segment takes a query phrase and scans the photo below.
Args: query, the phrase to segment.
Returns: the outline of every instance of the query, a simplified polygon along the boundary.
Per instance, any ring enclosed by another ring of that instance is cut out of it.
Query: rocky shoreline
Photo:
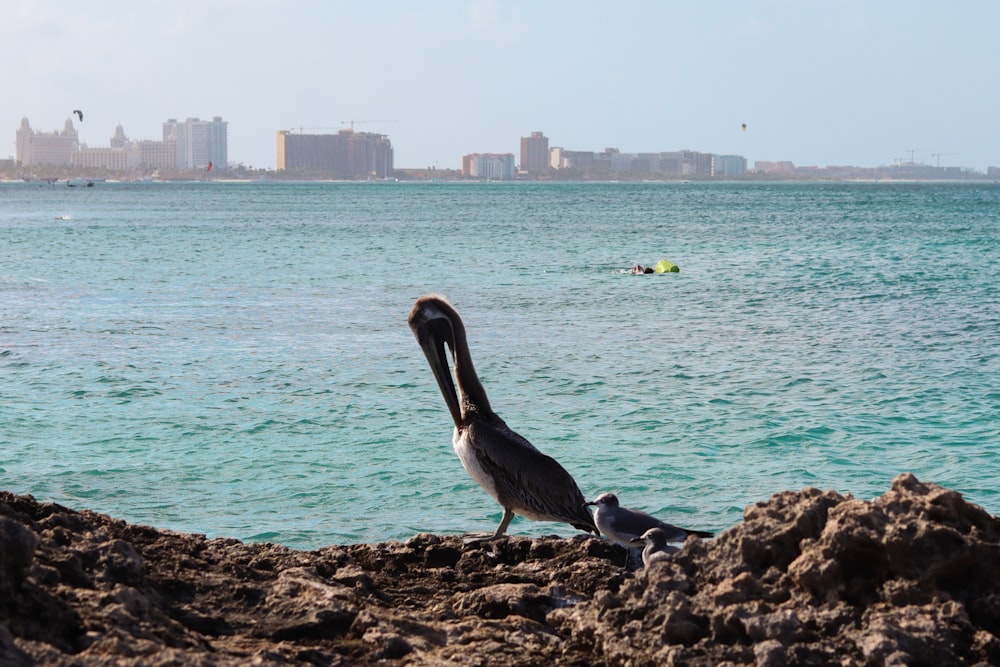
[[[589,536],[532,539],[509,537],[497,542],[467,546],[457,537],[420,534],[405,542],[335,546],[309,552],[160,530],[0,492],[0,664],[13,666],[166,665],[758,665],[1000,665],[1000,520],[951,491],[904,474],[881,496],[869,502],[815,489],[781,493],[745,509],[743,521],[712,540],[693,539],[671,560],[637,572],[625,571],[623,549]]]

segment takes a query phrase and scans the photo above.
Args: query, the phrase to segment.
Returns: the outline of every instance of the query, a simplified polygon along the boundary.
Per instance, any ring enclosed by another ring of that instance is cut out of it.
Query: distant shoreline
[[[91,178],[84,176],[75,176],[67,178],[12,178],[0,177],[0,184],[29,184],[58,186],[77,185],[82,181],[92,181],[95,186],[102,184],[129,185],[162,184],[180,183],[187,184],[284,184],[307,183],[355,185],[405,185],[409,184],[462,185],[539,185],[543,184],[562,185],[573,184],[628,185],[644,184],[657,185],[727,184],[890,184],[994,185],[1000,184],[1000,179],[985,176],[956,179],[831,178],[783,178],[761,177],[733,178],[659,179],[599,179],[574,180],[532,179],[494,180],[456,178],[452,179],[404,179],[373,181],[315,178],[273,178],[269,177],[247,178],[145,178],[141,179]]]

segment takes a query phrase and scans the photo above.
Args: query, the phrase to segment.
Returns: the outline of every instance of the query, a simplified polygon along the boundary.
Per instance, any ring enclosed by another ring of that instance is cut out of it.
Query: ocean
[[[502,511],[465,473],[451,447],[451,417],[405,319],[416,297],[433,292],[448,296],[464,318],[476,367],[498,415],[572,473],[587,498],[612,490],[624,503],[682,526],[720,531],[739,521],[744,507],[783,490],[814,486],[868,499],[884,492],[901,471],[953,488],[996,515],[1000,506],[1000,187],[995,184],[837,183],[99,183],[90,188],[32,183],[0,183],[0,489],[157,527],[314,549],[325,545],[407,538],[418,532],[493,531]],[[514,520],[510,534],[575,534],[569,525]],[[679,265],[680,273],[631,276],[627,268],[663,259]]]

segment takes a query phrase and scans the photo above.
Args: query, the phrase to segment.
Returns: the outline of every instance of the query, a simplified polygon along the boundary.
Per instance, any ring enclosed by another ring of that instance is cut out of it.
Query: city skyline
[[[518,176],[550,178],[591,179],[627,177],[714,177],[773,176],[842,179],[938,179],[997,178],[1000,166],[990,165],[984,170],[963,166],[941,166],[939,153],[936,165],[910,159],[870,167],[851,164],[837,165],[798,165],[789,160],[757,161],[749,163],[745,156],[702,152],[687,148],[678,150],[626,152],[610,146],[601,151],[585,151],[550,145],[550,137],[537,130],[519,138],[519,162],[513,153],[464,153],[459,159],[460,165],[440,168],[469,177],[508,180]],[[83,114],[76,109],[61,130],[46,131],[31,127],[28,117],[22,119],[17,132],[18,157],[32,154],[32,142],[40,141],[33,160],[16,160],[25,166],[51,164],[87,168],[104,168],[118,173],[148,174],[161,168],[201,169],[215,162],[217,173],[233,168],[244,172],[248,165],[227,161],[227,121],[216,115],[210,122],[190,117],[180,124],[174,117],[163,123],[163,140],[130,139],[119,122],[107,146],[91,146],[79,141],[73,119]],[[354,179],[391,178],[395,172],[419,172],[422,168],[394,165],[392,138],[385,134],[356,131],[351,127],[331,132],[334,128],[307,128],[326,131],[305,133],[306,128],[277,131],[276,168],[258,168],[275,173],[286,169],[301,176]],[[221,127],[221,135],[198,130],[200,139],[191,145],[192,127]]]
[[[123,122],[132,137],[155,137],[164,110],[179,117],[220,115],[230,121],[230,161],[260,168],[275,168],[275,129],[348,127],[392,136],[397,166],[459,168],[462,154],[517,151],[517,139],[542,127],[555,145],[597,151],[613,146],[624,152],[684,148],[746,156],[748,161],[789,161],[802,165],[880,165],[909,160],[983,170],[1000,162],[1000,131],[992,115],[1000,100],[993,32],[1000,21],[1000,3],[962,1],[944,6],[888,0],[875,5],[857,0],[805,3],[781,0],[700,5],[643,1],[614,6],[605,3],[450,0],[415,4],[394,0],[372,3],[241,0],[134,4],[116,0],[95,4],[14,0],[0,23],[0,58],[19,65],[0,69],[0,128],[13,128],[27,115],[35,128],[58,129],[73,109],[85,110],[79,141],[94,146],[107,142],[108,130]],[[11,136],[0,158],[15,154]]]

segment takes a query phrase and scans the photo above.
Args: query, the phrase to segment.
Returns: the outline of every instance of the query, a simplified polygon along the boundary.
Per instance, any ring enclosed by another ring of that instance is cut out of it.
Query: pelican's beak
[[[461,409],[447,353],[445,349],[446,343],[453,353],[454,337],[450,322],[443,316],[429,316],[423,310],[411,316],[410,325],[429,364],[457,428],[462,422]]]

